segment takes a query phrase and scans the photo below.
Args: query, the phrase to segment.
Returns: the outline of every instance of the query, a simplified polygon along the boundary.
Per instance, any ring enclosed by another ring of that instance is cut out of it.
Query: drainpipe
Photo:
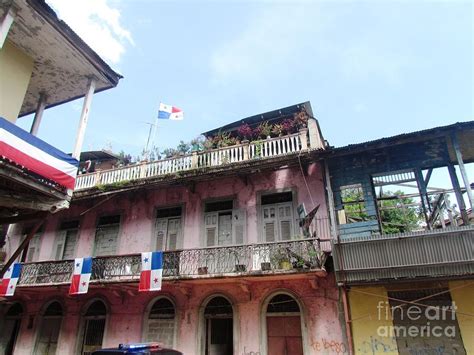
[[[346,335],[348,343],[349,349],[349,354],[352,355],[354,354],[353,343],[352,330],[350,316],[350,309],[347,298],[347,290],[345,286],[340,287],[340,288],[342,292],[342,297],[344,312],[345,323]]]

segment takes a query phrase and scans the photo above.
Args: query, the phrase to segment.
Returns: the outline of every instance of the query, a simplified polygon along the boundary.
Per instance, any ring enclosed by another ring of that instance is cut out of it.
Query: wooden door
[[[268,316],[267,321],[268,354],[291,355],[303,355],[302,337],[300,316]]]

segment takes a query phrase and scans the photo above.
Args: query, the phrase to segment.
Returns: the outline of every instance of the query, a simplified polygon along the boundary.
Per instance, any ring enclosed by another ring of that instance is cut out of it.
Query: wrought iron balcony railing
[[[290,241],[236,246],[215,247],[164,252],[163,269],[163,279],[189,279],[199,277],[209,277],[271,274],[294,271],[299,272],[323,270],[327,255],[318,239],[303,239]],[[130,255],[93,257],[91,282],[117,282],[138,280],[141,272],[141,257],[139,253]],[[18,285],[23,286],[34,286],[70,283],[73,267],[73,260],[62,260],[31,263],[24,263]]]

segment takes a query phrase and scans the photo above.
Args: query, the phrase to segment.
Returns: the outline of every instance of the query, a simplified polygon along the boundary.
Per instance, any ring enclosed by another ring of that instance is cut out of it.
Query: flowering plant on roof
[[[239,136],[245,139],[249,140],[252,138],[253,132],[252,128],[246,123],[244,123],[238,128],[237,132]]]

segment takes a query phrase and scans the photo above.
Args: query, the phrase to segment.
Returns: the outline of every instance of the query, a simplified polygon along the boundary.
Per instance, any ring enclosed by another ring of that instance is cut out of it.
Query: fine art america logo
[[[455,313],[457,308],[454,300],[451,306],[436,306],[424,305],[420,306],[413,304],[405,304],[394,306],[390,306],[388,301],[379,301],[377,306],[378,314],[378,320],[392,321],[397,320],[398,325],[393,325],[379,326],[377,330],[377,335],[383,337],[444,337],[456,337],[456,328],[452,321],[456,321]],[[443,324],[443,320],[448,322]],[[404,323],[407,325],[400,325]]]

